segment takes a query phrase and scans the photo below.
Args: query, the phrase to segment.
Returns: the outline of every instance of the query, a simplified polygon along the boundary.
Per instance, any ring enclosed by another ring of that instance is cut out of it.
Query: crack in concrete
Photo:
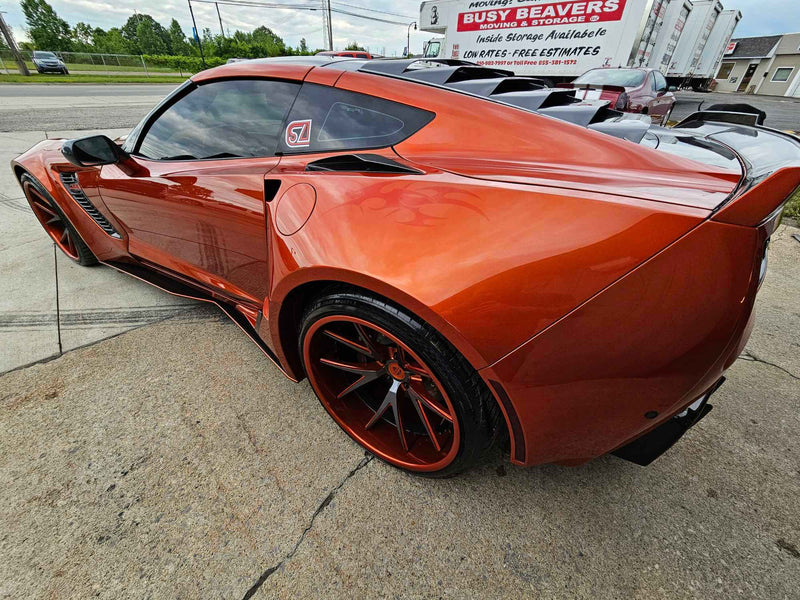
[[[785,368],[781,366],[771,362],[764,360],[760,358],[748,351],[739,356],[738,359],[747,361],[752,362],[756,362],[764,364],[775,368],[783,372],[794,379],[800,380],[800,377],[794,374]]]
[[[254,584],[248,590],[241,600],[248,600],[253,597],[270,576],[294,556],[299,549],[306,537],[309,531],[313,528],[315,520],[318,516],[330,503],[347,482],[359,471],[365,467],[374,459],[373,455],[365,453],[364,457],[331,491],[319,505],[314,512],[308,524],[303,531],[292,549],[275,565],[265,570]]]

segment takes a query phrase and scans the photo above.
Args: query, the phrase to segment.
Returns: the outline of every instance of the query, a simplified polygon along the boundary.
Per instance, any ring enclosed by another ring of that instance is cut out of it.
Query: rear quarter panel
[[[343,281],[375,291],[407,307],[436,327],[479,369],[495,361],[696,226],[709,214],[699,209],[545,187],[487,182],[430,169],[421,175],[376,175],[304,172],[305,163],[315,157],[284,157],[272,175],[282,180],[281,192],[297,182],[310,183],[317,191],[316,207],[304,227],[292,236],[281,235],[274,226],[270,226],[271,266],[270,322],[275,324],[283,299],[296,286],[316,279]],[[272,222],[277,201],[270,208]]]

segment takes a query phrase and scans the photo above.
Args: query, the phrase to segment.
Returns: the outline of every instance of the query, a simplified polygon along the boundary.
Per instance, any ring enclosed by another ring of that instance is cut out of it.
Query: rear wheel
[[[357,291],[341,290],[322,295],[308,307],[303,318],[300,339],[300,350],[310,383],[324,407],[345,432],[374,455],[399,468],[423,475],[438,477],[453,475],[474,465],[498,443],[506,431],[497,404],[478,375],[462,356],[430,326],[396,306]]]
[[[98,260],[86,245],[68,221],[61,210],[46,191],[28,174],[23,174],[20,180],[25,195],[35,215],[46,232],[66,256],[75,262],[83,266],[91,266],[97,264]]]

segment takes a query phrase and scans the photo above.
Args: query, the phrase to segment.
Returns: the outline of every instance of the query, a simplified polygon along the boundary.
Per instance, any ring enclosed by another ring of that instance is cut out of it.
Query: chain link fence
[[[175,75],[184,76],[190,73],[179,66],[174,67],[159,65],[148,64],[144,57],[140,55],[88,53],[74,52],[52,52],[63,62],[69,74],[90,74],[116,76],[126,76],[137,75],[149,77],[155,77],[167,75]],[[0,73],[14,74],[18,72],[14,58],[9,48],[0,48]],[[33,61],[33,51],[20,51],[31,73],[39,69]]]

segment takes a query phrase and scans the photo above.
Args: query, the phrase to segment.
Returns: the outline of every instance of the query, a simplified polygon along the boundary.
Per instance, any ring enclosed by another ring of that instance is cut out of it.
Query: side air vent
[[[329,157],[309,163],[306,167],[305,171],[346,172],[362,172],[390,174],[423,174],[423,172],[382,156],[373,154],[349,154]]]
[[[76,172],[62,172],[60,176],[63,185],[80,207],[110,236],[121,240],[121,236],[113,226],[95,207],[83,191],[79,184]]]

